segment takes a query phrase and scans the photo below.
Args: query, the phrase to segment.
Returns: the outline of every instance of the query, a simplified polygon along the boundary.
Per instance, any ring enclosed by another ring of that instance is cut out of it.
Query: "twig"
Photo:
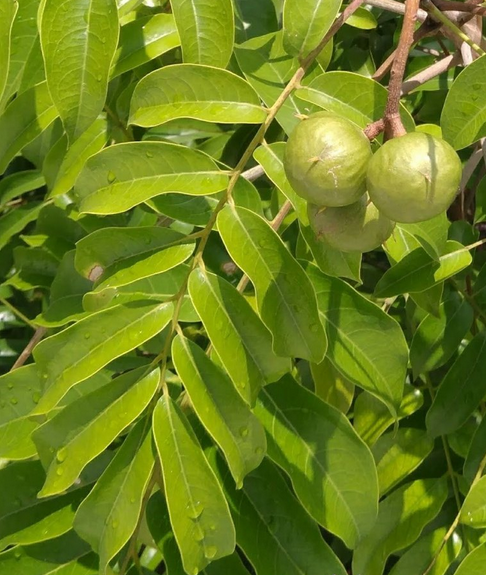
[[[433,0],[434,4],[442,11],[451,11],[466,12],[470,13],[474,15],[486,15],[486,8],[472,4],[450,0]]]
[[[245,179],[251,182],[252,182],[260,178],[265,173],[263,169],[260,165],[258,165],[243,172],[241,176]]]
[[[36,328],[36,330],[30,341],[21,353],[13,365],[10,371],[12,371],[24,365],[27,360],[30,356],[32,352],[35,347],[41,340],[47,332],[47,329],[43,327]]]
[[[6,307],[15,315],[34,330],[36,330],[37,326],[19,310],[14,306],[6,299],[2,297],[0,297],[0,303],[4,305]]]
[[[438,9],[431,0],[421,0],[422,4],[427,12],[431,15],[431,17],[438,21],[456,36],[469,45],[477,54],[482,55],[486,54],[484,50],[474,42],[449,18]]]
[[[438,61],[411,77],[402,84],[401,93],[402,96],[411,92],[428,81],[454,67],[460,64],[462,60],[460,53],[457,52],[452,55],[447,56]]]
[[[366,0],[366,4],[378,8],[391,12],[402,15],[404,15],[405,11],[405,5],[402,3],[395,0]],[[418,21],[422,22],[426,20],[427,14],[425,10],[419,9],[417,13],[417,17]]]
[[[400,115],[400,101],[401,89],[409,52],[413,42],[414,34],[414,28],[419,7],[420,0],[406,0],[404,20],[395,58],[390,73],[390,80],[388,88],[388,98],[384,116],[385,126],[385,137],[388,139],[405,135],[406,131],[403,125]]]

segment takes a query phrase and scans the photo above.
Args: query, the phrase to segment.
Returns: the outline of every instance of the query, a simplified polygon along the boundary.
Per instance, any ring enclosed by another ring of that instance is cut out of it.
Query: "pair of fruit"
[[[462,170],[461,161],[451,146],[442,140],[425,133],[415,132],[388,141],[373,155],[369,140],[359,128],[346,119],[327,112],[319,112],[302,121],[290,136],[286,148],[284,164],[287,177],[296,193],[309,202],[308,210],[310,223],[317,236],[336,249],[347,252],[364,252],[374,250],[390,237],[396,222],[412,223],[430,219],[445,211],[453,201],[459,185]]]

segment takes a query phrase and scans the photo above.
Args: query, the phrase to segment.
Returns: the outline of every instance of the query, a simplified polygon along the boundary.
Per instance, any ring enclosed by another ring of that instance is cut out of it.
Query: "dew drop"
[[[199,571],[199,569],[200,568],[196,567],[192,570],[192,575],[198,575]]]
[[[90,333],[86,333],[85,332],[84,337],[86,340],[90,339],[90,335],[91,337]]]
[[[153,158],[154,154],[152,152],[148,151],[146,153],[146,157],[149,158]]]
[[[238,385],[239,388],[243,390],[246,388],[246,383],[244,382],[239,382]]]
[[[264,449],[262,447],[258,447],[255,449],[255,453],[260,456],[264,454]]]
[[[17,398],[13,397],[10,400],[11,404],[16,405],[18,402]]]
[[[101,74],[97,76],[97,81],[100,82],[101,82],[102,78],[102,75]]]
[[[33,402],[37,404],[39,402],[40,398],[40,394],[39,392],[35,392],[32,394],[32,398]]]
[[[310,328],[311,332],[316,333],[319,331],[319,327],[318,324],[311,324]]]
[[[11,389],[9,390],[13,389],[14,386],[13,383],[8,383],[7,385],[8,389]]]
[[[481,84],[477,83],[474,83],[472,86],[473,90],[480,91],[482,87]]]
[[[114,172],[110,171],[109,171],[107,175],[107,179],[109,183],[113,183],[116,179],[116,174]]]
[[[205,534],[203,530],[199,527],[195,532],[195,536],[194,537],[197,542],[202,542],[205,538]]]
[[[106,44],[106,38],[104,37],[103,36],[101,40],[103,44]]]
[[[268,246],[268,242],[264,239],[262,239],[258,241],[259,246],[263,248],[264,248]]]
[[[58,463],[62,463],[66,459],[67,455],[67,450],[64,448],[63,448],[59,450],[56,455],[56,459]]]
[[[249,431],[247,427],[241,427],[239,431],[240,435],[244,438],[248,436]]]
[[[59,476],[62,476],[64,472],[64,469],[62,467],[58,467],[56,470],[56,474]]]
[[[299,313],[300,311],[300,307],[298,305],[294,304],[291,306],[293,310],[295,313]]]
[[[133,498],[130,498],[130,503],[133,504],[137,501],[136,500],[135,497],[131,497]]]
[[[198,501],[193,504],[188,504],[187,508],[188,510],[188,515],[191,519],[196,520],[200,517],[204,509],[204,507],[201,502]]]
[[[48,376],[48,374],[46,373],[42,373],[41,377],[43,380],[47,380]]]
[[[15,559],[18,560],[21,558],[21,553],[20,551],[16,551],[14,554]]]
[[[111,525],[113,529],[116,529],[118,527],[119,523],[117,520],[113,520],[112,524]]]
[[[207,547],[206,546],[204,554],[207,559],[212,559],[216,556],[217,552],[217,547],[213,545],[211,545]]]

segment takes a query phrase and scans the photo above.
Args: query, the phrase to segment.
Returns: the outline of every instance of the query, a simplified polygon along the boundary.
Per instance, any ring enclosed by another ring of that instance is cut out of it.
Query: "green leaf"
[[[120,19],[128,14],[132,11],[136,9],[141,3],[142,5],[143,0],[117,0],[118,12]]]
[[[154,411],[153,424],[154,437],[161,464],[165,490],[173,531],[181,553],[185,570],[190,574],[197,573],[212,561],[231,554],[235,547],[235,531],[226,500],[219,484],[202,451],[198,441],[189,423],[179,408],[168,395],[164,395],[159,401]]]
[[[486,476],[484,476],[476,483],[472,487],[470,491],[469,491],[461,509],[460,522],[476,529],[484,529],[486,526]]]
[[[264,429],[259,421],[253,414],[240,396],[224,371],[212,362],[198,345],[185,338],[178,336],[172,342],[172,358],[178,374],[182,381],[198,417],[223,452],[238,488],[242,486],[244,477],[261,463],[266,451],[266,441]]]
[[[378,23],[374,15],[369,10],[365,8],[360,7],[346,20],[346,24],[359,29],[365,30],[369,30],[377,28]]]
[[[313,265],[308,265],[306,269],[317,293],[319,310],[323,317],[329,343],[327,356],[338,370],[357,385],[375,395],[388,406],[392,414],[396,414],[401,402],[408,361],[408,348],[402,330],[395,320],[343,281],[326,276]]]
[[[74,528],[79,535],[89,543],[99,556],[99,575],[107,573],[108,563],[122,548],[129,539],[137,525],[141,511],[143,498],[148,487],[154,468],[154,459],[149,421],[143,418],[132,430],[88,496],[79,507],[74,520]]]
[[[225,490],[230,502],[237,533],[237,541],[254,567],[257,575],[267,575],[271,573],[281,573],[287,575],[322,575],[324,572],[337,575],[345,575],[346,571],[334,553],[320,534],[317,526],[302,507],[289,488],[287,483],[274,465],[266,458],[257,470],[248,476],[241,490],[236,490],[231,481],[225,481]]]
[[[169,518],[169,514],[164,496],[160,491],[153,495],[149,501],[146,514],[148,527],[153,538],[157,546],[163,554],[166,571],[171,575],[185,575],[179,550],[172,531]],[[250,575],[244,566],[236,550],[233,554],[211,563],[200,572],[204,575]]]
[[[353,572],[362,575],[382,575],[387,558],[393,553],[407,547],[416,541],[425,526],[437,516],[448,495],[447,483],[446,478],[418,480],[405,485],[395,491],[380,503],[379,515],[373,530],[366,538],[362,540],[353,557]]]
[[[77,178],[89,157],[98,152],[105,146],[108,138],[108,128],[106,118],[98,118],[89,128],[85,130],[75,142],[67,149],[59,166],[57,176],[52,184],[52,188],[49,197],[53,197],[64,194],[72,189]]]
[[[463,476],[470,482],[472,482],[486,453],[486,418],[483,417],[472,439],[464,465]]]
[[[3,177],[0,181],[0,210],[10,201],[17,198],[23,194],[40,188],[45,184],[44,178],[38,170],[27,170],[23,171],[19,171]]]
[[[354,397],[355,385],[341,374],[326,356],[320,364],[311,364],[310,368],[315,388],[315,392],[318,397],[343,413],[347,413],[351,406]]]
[[[83,295],[90,290],[93,283],[84,278],[76,271],[74,266],[75,250],[71,250],[64,255],[56,274],[52,282],[50,292],[50,305],[43,313],[35,318],[36,325],[51,327],[60,327],[78,319],[82,319],[86,314],[83,308]]]
[[[93,312],[98,311],[107,307],[112,307],[119,304],[142,300],[167,301],[177,294],[183,285],[190,271],[189,267],[185,265],[181,265],[166,272],[136,281],[128,285],[117,288],[108,288],[102,291],[86,293],[83,299],[83,307],[89,312]],[[194,322],[200,320],[190,300],[190,297],[186,294],[183,299],[183,303],[180,312],[180,320],[184,322]]]
[[[17,369],[0,377],[0,435],[0,458],[15,460],[28,458],[36,455],[36,450],[31,438],[32,431],[37,427],[37,423],[29,419],[28,416],[40,398],[41,385],[34,365],[29,365]]]
[[[101,291],[106,288],[124,286],[141,279],[146,278],[170,270],[186,260],[192,255],[195,245],[193,241],[186,240],[184,235],[168,228],[146,227],[114,228],[115,227],[98,230],[77,242],[75,264],[77,269],[81,275],[95,282],[94,291]]]
[[[198,269],[191,274],[189,282],[189,292],[193,303],[204,325],[212,344],[225,368],[243,399],[253,406],[261,387],[277,380],[290,370],[289,361],[274,354],[271,335],[245,298],[231,284],[217,276]]]
[[[114,359],[134,349],[161,331],[169,322],[172,316],[173,307],[171,303],[155,304],[142,302],[118,306],[93,314],[61,332],[46,339],[35,348],[34,355],[41,379],[44,384],[44,393],[34,413],[39,414],[46,413],[56,405],[73,386],[94,374]]]
[[[383,117],[388,93],[385,87],[373,80],[362,75],[345,71],[332,71],[318,76],[307,86],[299,88],[295,93],[297,98],[313,104],[319,107],[347,118],[362,128]],[[401,110],[402,120],[407,131],[415,131],[414,121],[406,109],[402,105]]]
[[[37,501],[33,505],[19,509],[0,520],[0,548],[3,549],[10,545],[30,545],[55,538],[68,532],[72,527],[74,516],[77,508],[89,491],[85,488],[77,489],[59,497],[52,498],[44,501]]]
[[[265,388],[261,393],[256,412],[267,432],[268,455],[289,474],[297,496],[309,514],[328,530],[337,535],[352,549],[370,532],[376,519],[378,504],[378,482],[375,465],[369,449],[356,433],[347,419],[340,411],[324,403],[288,376],[280,381]]]
[[[456,150],[463,149],[486,135],[486,56],[483,55],[463,69],[449,90],[443,108],[440,121],[443,132],[444,139],[450,143]]]
[[[0,131],[3,135],[0,141],[0,174],[4,173],[8,165],[21,150],[38,136],[55,120],[58,115],[48,91],[46,82],[42,82],[27,90],[12,101],[0,117]]]
[[[231,0],[170,0],[177,27],[181,38],[183,61],[187,63],[203,64],[222,68],[226,67],[232,54],[235,32],[233,6]]]
[[[385,404],[369,393],[361,393],[356,399],[354,407],[354,418],[353,422],[355,428],[363,440],[370,446],[374,445],[378,438],[396,421],[409,416],[416,412],[422,407],[424,400],[422,392],[409,384],[405,384],[403,397],[395,420]]]
[[[51,284],[56,273],[58,265],[58,260],[54,255],[42,248],[27,248],[21,246],[14,248],[14,261],[16,273],[3,283],[6,285],[11,285],[22,291],[27,291],[36,287],[44,287],[48,288]]]
[[[121,28],[118,48],[115,54],[111,71],[111,79],[124,73],[140,66],[179,46],[180,42],[179,35],[176,28],[174,18],[171,14],[156,14],[152,16],[139,18],[127,24]]]
[[[428,436],[426,432],[419,429],[409,428],[401,428],[396,431],[389,432],[378,439],[372,450],[376,462],[380,491],[380,496],[386,493],[415,470],[425,459],[432,451],[435,442]]]
[[[117,46],[119,30],[116,0],[45,0],[41,16],[40,31],[41,42],[46,70],[46,76],[50,94],[61,118],[70,141],[74,141],[90,127],[104,107],[107,94],[108,79],[112,60]]]
[[[100,214],[114,214],[121,213],[149,199],[161,194],[171,192],[198,195],[213,194],[227,188],[228,176],[219,170],[215,162],[208,156],[198,151],[174,144],[161,142],[135,142],[111,146],[91,157],[85,165],[75,185],[75,195],[80,201],[80,212]]]
[[[18,8],[18,3],[13,0],[9,0],[0,4],[0,100],[1,102],[7,82],[9,72],[11,41],[11,33],[13,24]]]
[[[14,235],[19,233],[31,222],[37,219],[42,208],[43,204],[39,202],[30,202],[29,204],[13,209],[8,212],[4,216],[0,217],[0,249],[4,247]]]
[[[277,234],[263,218],[243,208],[227,206],[218,214],[218,228],[224,243],[234,261],[249,277],[255,287],[258,308],[261,318],[273,335],[273,349],[276,354],[282,356],[299,357],[316,362],[322,361],[326,348],[326,337],[319,318],[314,291],[308,279],[300,266],[290,254]]]
[[[466,556],[455,572],[455,575],[482,575],[484,571],[484,567],[486,560],[486,544],[485,542]]]
[[[463,425],[480,403],[486,394],[486,332],[476,335],[451,367],[438,389],[431,407],[428,412],[426,418],[427,428],[430,434],[435,437],[453,432]]]
[[[0,554],[0,574],[5,575],[96,575],[98,572],[97,559],[96,555],[90,552],[89,546],[72,531],[51,541],[22,547],[15,547],[5,552]]]
[[[446,246],[446,253],[440,257],[438,261],[430,256],[428,252],[422,247],[416,248],[402,259],[382,276],[375,289],[375,297],[384,298],[411,292],[421,292],[450,277],[469,266],[472,261],[472,257],[467,248],[455,241],[449,240]]]
[[[422,575],[435,558],[434,567],[429,571],[430,575],[444,575],[452,563],[460,553],[462,546],[462,542],[459,536],[455,532],[448,540],[446,544],[435,559],[436,553],[440,546],[447,532],[447,527],[442,527],[431,532],[423,536],[411,547],[402,555],[390,572],[390,575]],[[473,575],[468,572],[467,575]]]
[[[44,69],[36,20],[40,0],[19,0],[18,5],[18,11],[11,30],[10,53],[10,59],[6,84],[3,96],[0,100],[0,112],[17,91],[22,92],[44,79]]]
[[[179,118],[192,118],[211,122],[226,123],[263,123],[267,114],[260,104],[258,96],[251,86],[243,79],[228,71],[201,65],[177,64],[159,69],[144,77],[137,86],[132,97],[130,111],[130,122],[145,127],[155,126]]]
[[[74,483],[85,466],[111,444],[121,432],[133,422],[147,406],[157,390],[161,373],[156,369],[146,375],[147,369],[143,367],[120,376],[101,388],[90,393],[73,402],[37,429],[33,436],[39,456],[46,471],[47,478],[39,497],[47,497],[64,491]]]
[[[297,59],[291,57],[285,52],[282,42],[282,31],[254,38],[235,47],[235,55],[239,66],[248,81],[256,91],[267,107],[271,107],[279,97],[288,82],[299,67]],[[275,118],[289,135],[300,121],[295,115],[311,113],[314,109],[296,99],[294,94],[290,94]]]
[[[450,298],[439,306],[439,318],[429,314],[422,320],[413,337],[410,353],[410,358],[415,378],[421,373],[434,370],[446,363],[457,350],[462,340],[471,327],[474,317],[473,310],[466,300],[462,300],[454,293]]]
[[[294,56],[304,57],[317,47],[324,36],[331,26],[339,11],[343,0],[286,0],[284,4],[283,17],[284,46],[288,53]]]
[[[272,144],[259,146],[254,154],[254,158],[263,168],[267,176],[278,188],[292,204],[298,215],[299,221],[304,224],[308,224],[307,207],[307,202],[297,195],[291,186],[285,174],[284,167],[284,160],[285,142],[277,142]]]

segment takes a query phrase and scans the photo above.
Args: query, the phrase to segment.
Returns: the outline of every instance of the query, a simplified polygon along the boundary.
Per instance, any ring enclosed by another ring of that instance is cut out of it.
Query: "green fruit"
[[[320,206],[344,206],[355,202],[367,191],[365,186],[367,167],[372,155],[370,144],[367,138],[359,128],[346,119],[327,112],[319,112],[312,115],[297,126],[290,136],[286,146],[284,162],[285,171],[290,184],[297,194],[306,200]]]
[[[374,155],[369,164],[367,179],[368,191],[373,202],[384,214],[394,221],[404,223],[412,223],[428,220],[446,211],[454,199],[461,179],[462,169],[461,161],[452,147],[445,141],[426,133],[415,132],[387,141]]]
[[[335,208],[320,208],[310,203],[307,210],[311,226],[318,238],[324,241],[332,247],[342,252],[367,252],[377,248],[390,237],[394,228],[394,223],[380,212],[369,200],[366,194],[357,202],[348,206]]]

